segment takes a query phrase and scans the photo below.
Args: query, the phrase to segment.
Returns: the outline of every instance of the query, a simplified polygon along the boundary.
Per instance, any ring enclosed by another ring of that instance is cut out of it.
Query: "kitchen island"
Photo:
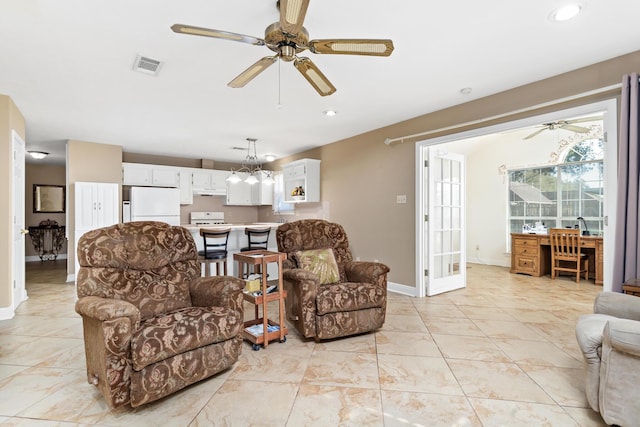
[[[204,245],[202,236],[200,236],[200,229],[222,229],[227,228],[231,229],[227,247],[228,253],[227,257],[228,275],[234,276],[238,276],[237,266],[234,261],[233,255],[240,252],[240,249],[248,245],[247,237],[245,233],[245,228],[270,228],[271,232],[269,236],[268,245],[268,250],[273,251],[277,251],[277,245],[275,235],[276,229],[283,224],[271,222],[254,222],[256,223],[238,224],[221,224],[202,226],[187,224],[182,224],[182,226],[191,232],[197,247],[198,251],[204,250]],[[277,266],[270,265],[267,273],[272,277],[277,274]],[[270,269],[274,269],[274,271],[269,271]]]

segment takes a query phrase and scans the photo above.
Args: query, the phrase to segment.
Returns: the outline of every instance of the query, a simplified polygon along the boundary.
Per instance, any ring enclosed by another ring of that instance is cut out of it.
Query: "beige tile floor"
[[[27,267],[28,299],[18,308],[15,319],[0,321],[0,424],[19,426],[70,426],[79,425],[120,426],[406,426],[604,426],[598,414],[588,408],[583,389],[582,359],[573,334],[578,315],[590,312],[599,287],[583,281],[578,287],[568,276],[552,280],[511,274],[505,268],[477,265],[469,266],[467,288],[430,298],[418,299],[390,293],[387,320],[382,329],[374,333],[321,343],[302,339],[292,329],[285,343],[274,343],[256,352],[246,342],[240,359],[232,369],[162,400],[137,409],[109,410],[95,389],[86,382],[81,321],[74,311],[74,284],[65,283],[64,262],[51,263],[29,263]]]

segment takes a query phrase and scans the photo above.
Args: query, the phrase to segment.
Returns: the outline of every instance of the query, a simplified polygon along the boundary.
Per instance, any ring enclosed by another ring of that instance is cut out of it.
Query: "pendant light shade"
[[[266,171],[262,170],[261,165],[256,152],[256,144],[257,139],[251,138],[247,138],[248,144],[247,155],[241,167],[237,170],[231,169],[231,173],[226,179],[226,181],[233,184],[243,181],[251,185],[259,183],[261,177],[264,184],[271,184],[274,182],[271,171]],[[240,174],[247,174],[244,178]]]

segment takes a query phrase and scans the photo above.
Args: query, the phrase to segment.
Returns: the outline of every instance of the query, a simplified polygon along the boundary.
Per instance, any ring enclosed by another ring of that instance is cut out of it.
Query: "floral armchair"
[[[286,306],[287,317],[304,337],[320,340],[352,335],[376,330],[382,326],[385,320],[387,292],[387,275],[389,268],[382,263],[353,261],[347,236],[341,225],[323,220],[302,220],[281,225],[276,232],[278,251],[287,253],[288,257],[283,264],[284,287],[287,293]]]
[[[88,381],[97,386],[111,408],[129,404],[134,407],[156,400],[228,368],[236,362],[241,351],[243,320],[243,280],[229,276],[201,277],[196,247],[190,232],[181,227],[173,227],[161,222],[131,222],[94,230],[86,233],[79,239],[77,251],[80,267],[77,276],[77,295],[76,311],[82,316]]]

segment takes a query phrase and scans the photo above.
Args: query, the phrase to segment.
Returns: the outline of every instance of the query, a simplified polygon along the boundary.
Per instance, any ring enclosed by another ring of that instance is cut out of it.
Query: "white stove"
[[[224,212],[190,212],[190,224],[197,226],[209,226],[214,225],[225,224],[224,217]]]

